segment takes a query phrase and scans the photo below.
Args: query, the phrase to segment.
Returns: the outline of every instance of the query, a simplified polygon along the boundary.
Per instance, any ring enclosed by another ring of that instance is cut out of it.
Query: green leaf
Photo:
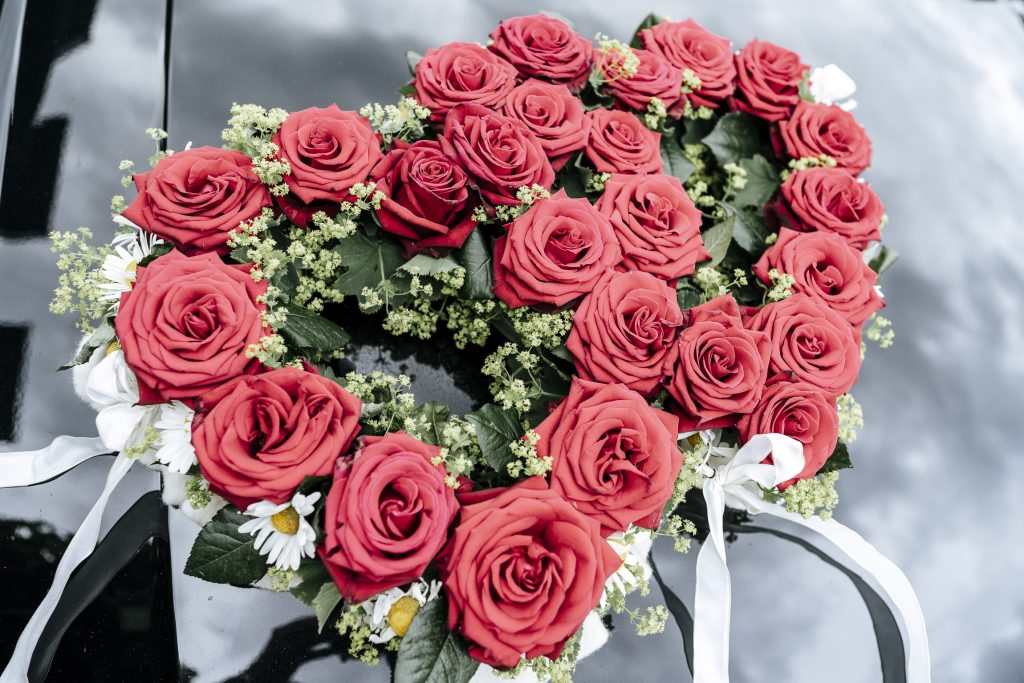
[[[753,207],[737,208],[726,204],[722,204],[728,215],[734,219],[733,239],[738,246],[749,254],[759,257],[766,247],[765,241],[770,232],[765,225],[761,212]]]
[[[411,417],[419,423],[420,418],[425,418],[427,425],[426,431],[417,434],[418,438],[433,445],[440,445],[444,426],[451,414],[451,409],[447,406],[434,402],[429,402],[420,405],[412,412]]]
[[[325,625],[333,612],[341,601],[341,596],[337,587],[333,582],[322,585],[317,595],[313,600],[312,604],[317,618],[318,626],[318,633],[322,632]]]
[[[515,459],[510,446],[524,435],[524,431],[517,416],[512,412],[492,404],[487,404],[477,411],[466,415],[466,419],[473,425],[482,454],[493,469],[502,473],[506,472],[508,464]]]
[[[695,170],[694,164],[685,156],[679,143],[674,136],[662,135],[660,148],[664,174],[677,177],[681,183],[685,182]]]
[[[638,49],[643,48],[643,44],[639,37],[639,33],[643,30],[651,27],[659,23],[664,19],[655,13],[649,13],[642,21],[632,34],[632,38],[630,42],[630,47]]]
[[[732,162],[737,163],[742,159],[749,158],[769,148],[768,129],[764,122],[748,114],[741,112],[732,112],[721,117],[710,134],[702,140],[713,152],[721,164]]]
[[[94,351],[98,348],[109,344],[115,337],[115,332],[113,327],[107,319],[103,319],[97,326],[86,340],[73,358],[66,364],[59,367],[57,371],[63,371],[88,362]]]
[[[752,158],[742,160],[737,164],[746,171],[746,185],[736,193],[735,202],[736,206],[754,206],[760,208],[773,195],[780,184],[779,173],[765,157],[756,153]]]
[[[883,274],[887,270],[894,265],[899,258],[899,253],[895,250],[885,246],[882,246],[877,256],[869,262],[869,267],[879,275]]]
[[[321,352],[330,352],[344,347],[351,339],[347,332],[341,327],[327,319],[300,306],[288,303],[285,307],[288,315],[286,322],[279,332],[291,348]]]
[[[415,97],[416,93],[416,88],[412,83],[408,83],[399,87],[398,90],[399,94],[411,97]]]
[[[396,242],[379,237],[370,237],[360,230],[340,242],[334,249],[339,255],[347,270],[335,283],[335,287],[345,295],[359,295],[364,288],[375,288],[402,266],[405,261],[402,254],[402,248]]]
[[[494,299],[493,288],[493,269],[491,252],[479,228],[472,231],[457,256],[459,261],[466,270],[465,281],[461,292],[464,297],[470,299]]]
[[[303,561],[295,575],[302,580],[298,585],[289,589],[290,593],[306,605],[313,606],[315,600],[320,593],[322,587],[326,584],[333,583],[329,573],[323,563],[318,559]]]
[[[411,75],[415,76],[416,67],[419,62],[422,58],[422,55],[413,51],[406,51],[406,59],[409,70]]]
[[[692,278],[680,278],[677,284],[677,301],[680,308],[684,310],[698,306],[702,301],[702,292],[693,282]]]
[[[701,236],[704,243],[705,248],[711,256],[710,266],[717,266],[725,257],[733,237],[735,221],[735,215],[729,215],[727,218],[703,232]]]
[[[696,119],[683,121],[683,133],[680,142],[683,144],[696,144],[701,142],[713,129],[717,121],[713,118],[711,119]]]
[[[468,656],[466,643],[460,635],[449,630],[447,624],[447,602],[442,596],[426,603],[416,615],[400,645],[394,670],[394,683],[469,683],[480,663]]]
[[[249,586],[264,576],[267,570],[266,558],[256,551],[253,537],[238,531],[238,527],[253,518],[244,515],[232,505],[221,509],[207,525],[202,528],[192,548],[184,570],[185,574],[215,583],[222,583],[240,586]]]
[[[819,474],[846,469],[854,467],[853,466],[847,445],[840,441],[838,441],[835,449],[818,472]]]
[[[416,255],[408,261],[401,265],[399,269],[404,271],[411,272],[417,268],[420,275],[431,275],[448,272],[461,266],[455,259],[450,256],[439,258],[432,257],[426,254],[421,254]]]
[[[565,164],[558,174],[557,179],[560,189],[564,189],[569,197],[576,198],[584,198],[587,196],[586,189],[587,184],[594,172],[582,164],[582,154],[577,154],[571,162]]]

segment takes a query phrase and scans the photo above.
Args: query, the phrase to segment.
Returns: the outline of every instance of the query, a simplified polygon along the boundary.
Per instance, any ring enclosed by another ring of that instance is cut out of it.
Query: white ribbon
[[[52,585],[19,638],[12,657],[0,677],[0,683],[27,683],[29,666],[38,641],[55,609],[70,577],[77,566],[92,553],[98,542],[103,512],[112,493],[135,461],[119,454],[109,471],[103,491],[69,544],[59,562]],[[12,453],[0,453],[0,488],[26,486],[44,482],[66,472],[87,459],[110,451],[99,438],[89,438],[60,436],[46,448],[35,451]]]
[[[792,438],[779,434],[760,434],[753,437],[727,462],[710,473],[703,483],[710,532],[698,555],[696,571],[696,592],[694,606],[694,683],[729,683],[729,640],[731,609],[731,581],[726,559],[723,520],[726,505],[755,514],[764,513],[796,523],[825,537],[850,558],[851,569],[866,579],[873,579],[879,586],[881,595],[888,601],[906,636],[906,662],[908,683],[928,683],[930,679],[930,659],[923,615],[910,583],[901,571],[855,532],[833,520],[807,519],[765,501],[756,485],[771,488],[790,479],[803,470],[805,462],[801,444]],[[774,464],[761,464],[769,453]]]

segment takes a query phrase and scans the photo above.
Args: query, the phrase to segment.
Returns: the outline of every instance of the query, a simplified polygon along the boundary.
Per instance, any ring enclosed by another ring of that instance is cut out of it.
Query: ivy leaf
[[[249,586],[264,576],[267,570],[266,558],[256,551],[253,537],[238,531],[238,527],[251,519],[232,506],[228,506],[221,509],[207,525],[202,528],[192,548],[184,569],[185,574],[215,583],[222,583],[240,586]]]
[[[725,257],[733,237],[735,219],[734,213],[705,231],[701,235],[705,248],[711,256],[710,266],[717,266]]]
[[[422,58],[422,55],[413,51],[406,51],[406,59],[410,74],[415,78],[415,73],[416,67],[419,62]]]
[[[420,254],[416,255],[399,267],[399,269],[407,272],[411,272],[415,269],[422,275],[433,275],[440,273],[448,272],[461,266],[458,262],[450,256],[439,258],[432,257],[426,254]]]
[[[318,633],[322,632],[325,625],[336,608],[341,601],[341,595],[335,583],[331,582],[322,585],[317,595],[313,600],[312,604],[317,618],[318,626]]]
[[[329,320],[298,305],[288,303],[285,307],[288,315],[285,325],[278,331],[291,348],[302,350],[320,352],[330,352],[344,347],[351,339],[350,335],[341,327]]]
[[[516,458],[511,449],[511,444],[517,441],[523,436],[524,432],[517,416],[512,412],[492,404],[487,404],[477,411],[467,414],[466,418],[473,426],[483,455],[492,469],[502,473],[506,472],[508,464]]]
[[[290,593],[306,605],[313,606],[315,600],[320,593],[322,587],[328,583],[332,583],[331,577],[323,563],[319,559],[315,559],[302,562],[296,576],[302,580],[299,584],[289,589]]]
[[[714,153],[720,164],[737,163],[742,159],[749,158],[769,148],[768,128],[764,122],[748,114],[741,112],[734,112],[723,115],[711,132],[702,140]]]
[[[655,13],[650,13],[645,17],[632,34],[633,36],[630,42],[630,47],[637,49],[641,49],[644,47],[642,42],[639,37],[640,32],[645,29],[649,28],[659,23],[664,19]]]
[[[494,298],[493,291],[492,256],[484,237],[479,228],[472,231],[458,254],[458,259],[467,272],[461,294],[468,299],[489,299]]]
[[[343,240],[333,249],[340,255],[343,265],[348,269],[335,281],[335,287],[345,295],[359,295],[364,288],[375,288],[384,280],[391,276],[405,261],[402,254],[402,248],[396,242],[379,237],[370,237],[360,230]]]
[[[885,246],[882,246],[877,256],[869,262],[869,267],[879,275],[882,274],[895,264],[899,257],[899,253],[895,250]]]
[[[695,170],[694,164],[685,156],[679,143],[674,136],[662,135],[660,148],[664,174],[677,177],[683,184]]]
[[[425,418],[427,423],[426,431],[417,436],[422,440],[433,445],[440,445],[444,426],[450,416],[451,412],[450,407],[434,402],[429,402],[420,405],[412,412],[411,417],[418,422],[420,418]]]
[[[835,449],[818,472],[819,474],[846,469],[854,467],[853,466],[847,445],[840,441],[838,441]]]
[[[756,153],[752,158],[742,160],[737,164],[746,171],[746,185],[736,193],[735,202],[736,206],[754,206],[760,208],[773,195],[780,184],[779,174],[772,164],[763,156]]]
[[[450,631],[447,626],[447,602],[442,596],[426,603],[415,616],[399,648],[394,670],[393,683],[469,683],[480,663],[468,656],[465,640],[457,633]]]

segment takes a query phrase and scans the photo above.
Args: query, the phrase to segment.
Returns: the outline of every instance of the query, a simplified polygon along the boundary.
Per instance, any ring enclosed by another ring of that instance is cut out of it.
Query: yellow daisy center
[[[404,637],[413,619],[420,609],[420,603],[416,598],[407,595],[398,599],[391,607],[388,613],[388,623],[392,630],[400,637]]]
[[[124,281],[124,285],[131,285],[135,278],[135,274],[139,265],[137,261],[131,261],[124,267],[124,272],[130,274],[128,278],[127,276]]]
[[[687,437],[687,441],[691,447],[696,447],[702,440],[699,434],[695,433]]]
[[[109,355],[121,349],[119,341],[115,338],[110,341],[107,346],[105,351],[105,355]]]
[[[291,506],[271,516],[271,524],[279,532],[289,535],[294,535],[298,532],[300,518],[298,512]]]

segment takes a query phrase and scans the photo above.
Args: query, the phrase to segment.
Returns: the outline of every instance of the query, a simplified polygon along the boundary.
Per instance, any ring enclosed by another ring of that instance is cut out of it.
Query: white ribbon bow
[[[706,466],[703,487],[710,532],[698,555],[696,570],[696,592],[694,604],[694,683],[729,683],[729,639],[731,612],[731,579],[726,559],[723,520],[726,505],[755,514],[764,513],[790,521],[824,536],[849,557],[852,570],[879,585],[879,593],[889,604],[905,635],[907,676],[908,683],[928,683],[930,679],[930,659],[923,615],[913,589],[903,573],[855,532],[833,520],[807,519],[765,501],[756,485],[771,488],[794,477],[804,469],[805,462],[801,443],[782,434],[760,434],[754,436],[728,461],[714,470]],[[773,464],[762,463],[770,453]],[[718,454],[725,454],[732,450],[718,448]],[[708,454],[712,454],[716,448],[709,443]]]

